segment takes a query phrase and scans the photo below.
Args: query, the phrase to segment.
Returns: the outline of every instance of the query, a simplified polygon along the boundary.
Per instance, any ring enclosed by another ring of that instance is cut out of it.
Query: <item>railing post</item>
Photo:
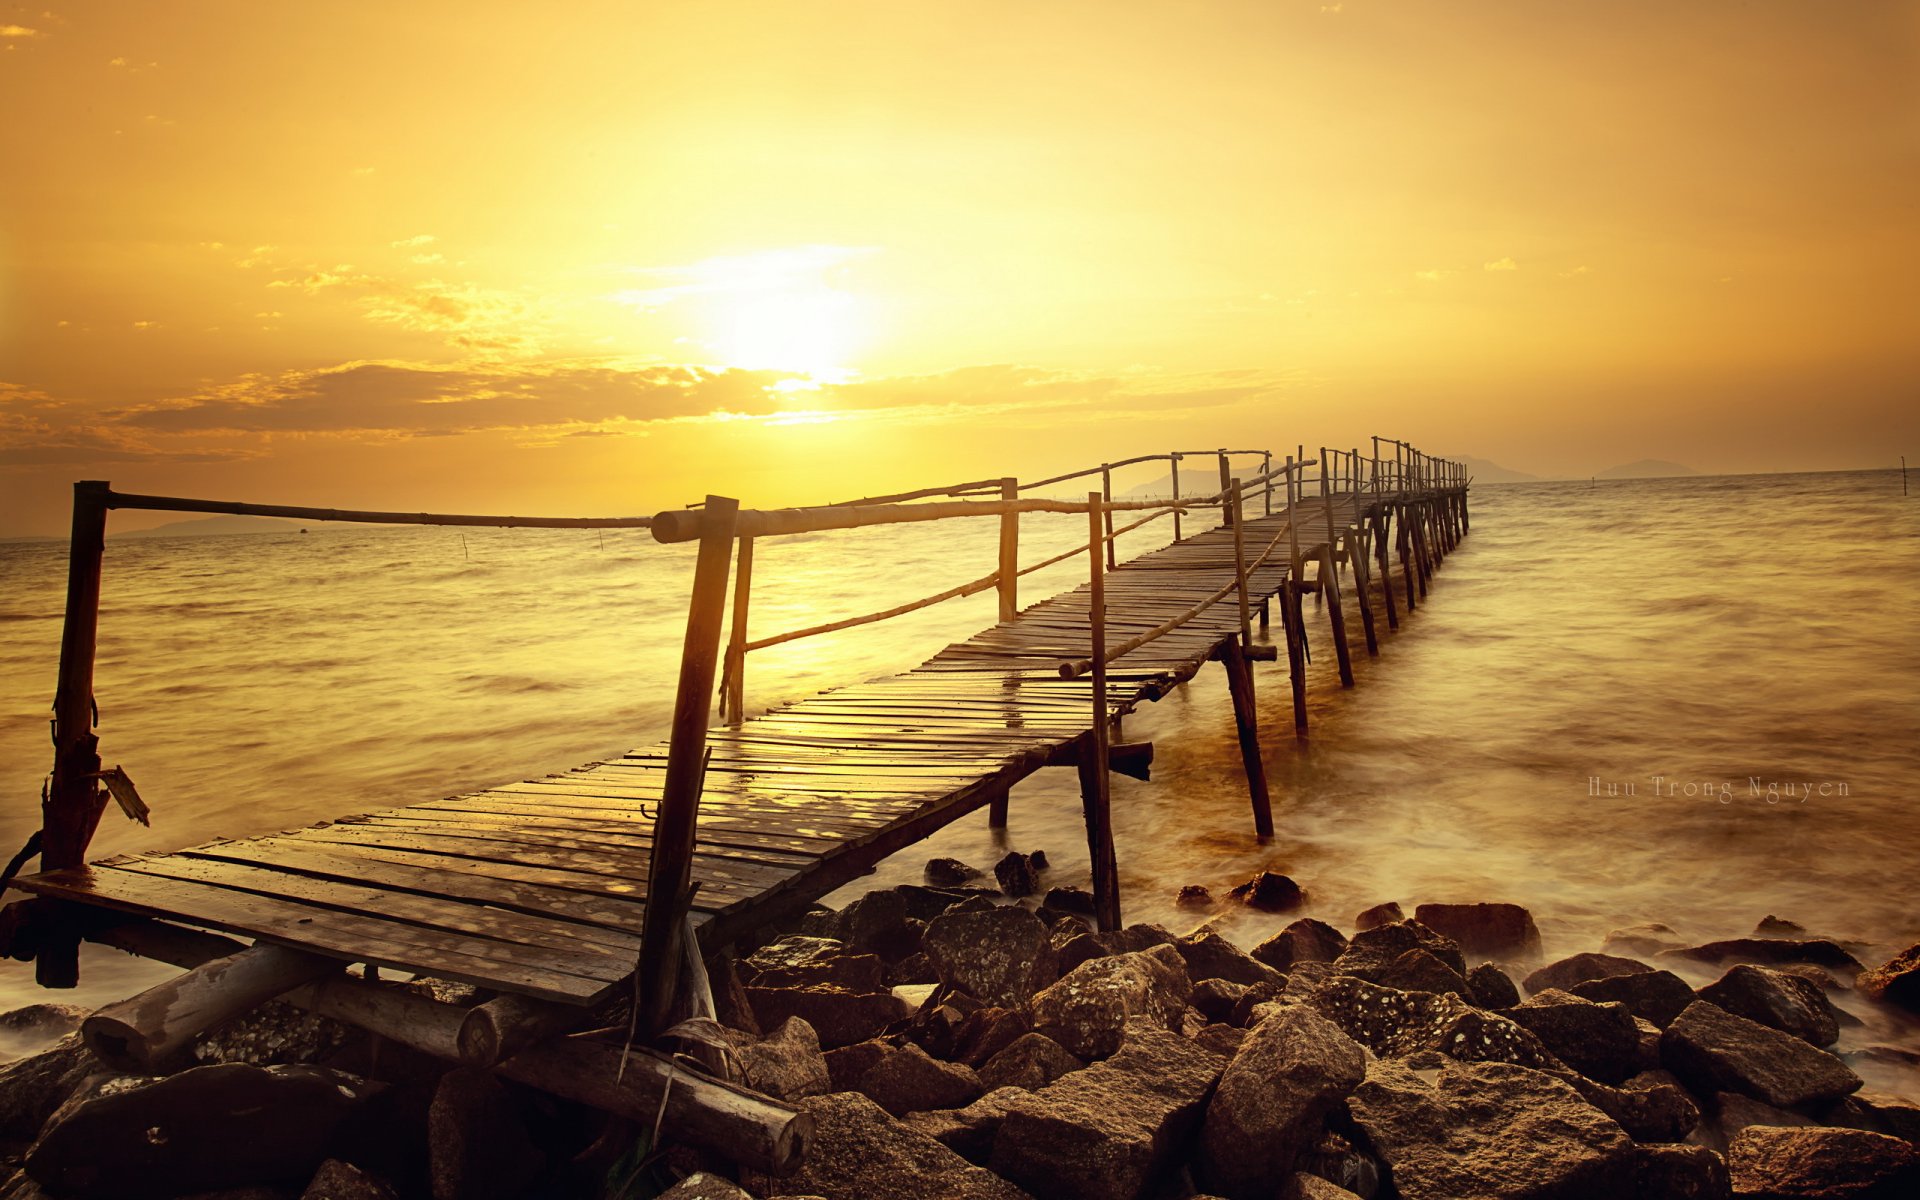
[[[1328,464],[1328,453],[1326,448],[1322,447],[1319,452],[1320,464],[1320,488],[1326,525],[1327,545],[1330,552],[1334,549],[1337,539],[1333,515]]]
[[[1223,493],[1229,491],[1233,481],[1229,456],[1223,448],[1218,452],[1219,490]],[[1223,497],[1222,509],[1223,513],[1223,523],[1232,523],[1233,518],[1231,513],[1227,512]]]
[[[1235,479],[1230,486],[1230,511],[1232,515],[1234,554],[1235,558],[1241,646],[1251,645],[1249,582],[1245,555],[1243,521],[1243,492],[1241,482]]]
[[[41,867],[48,871],[81,867],[107,798],[98,777],[100,762],[95,724],[94,680],[105,528],[111,490],[107,481],[80,481],[74,485],[68,580],[53,721],[55,760],[42,807]],[[71,988],[78,982],[78,936],[70,930],[54,930],[42,947],[36,962],[36,981],[45,988]]]
[[[708,495],[701,513],[701,534],[673,713],[667,766],[654,827],[636,985],[641,1030],[649,1039],[670,1025],[684,951],[682,943],[701,793],[704,781],[707,734],[738,504],[736,499]]]
[[[1113,842],[1109,772],[1109,714],[1108,710],[1103,557],[1101,551],[1103,527],[1101,495],[1089,492],[1089,605],[1092,725],[1077,762],[1089,846],[1096,922],[1101,931],[1121,928],[1116,855]]]
[[[1179,465],[1182,455],[1176,451],[1170,454],[1170,460],[1173,500],[1176,506],[1173,513],[1174,541],[1182,540],[1182,511],[1178,506],[1180,500]]]
[[[1013,620],[1018,612],[1019,540],[1020,518],[1019,512],[1007,512],[1000,516],[997,593],[998,597],[998,620],[1003,623]],[[1018,500],[1018,486],[1016,477],[1004,477],[1000,482],[1000,494],[1004,501]]]
[[[1105,540],[1107,569],[1112,570],[1117,566],[1117,549],[1114,538],[1112,510],[1106,506],[1112,502],[1112,481],[1110,465],[1103,463],[1101,469],[1103,508],[1103,523]]]
[[[1272,515],[1272,484],[1270,478],[1266,482],[1263,494],[1264,506],[1264,515]],[[1262,474],[1270,474],[1272,469],[1272,451],[1263,451]]]
[[[741,536],[738,540],[731,619],[731,629],[722,676],[724,719],[729,725],[741,725],[744,720],[744,682],[754,548],[754,538]]]

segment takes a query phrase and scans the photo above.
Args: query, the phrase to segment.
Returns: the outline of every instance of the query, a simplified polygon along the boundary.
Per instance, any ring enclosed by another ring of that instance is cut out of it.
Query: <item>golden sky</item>
[[[0,9],[0,533],[57,532],[76,477],[139,490],[288,503],[554,513],[644,513],[719,490],[758,505],[822,500],[897,485],[1051,470],[1175,446],[1359,444],[1376,432],[1538,473],[1578,475],[1647,456],[1716,471],[1883,466],[1920,442],[1920,7],[1897,2],[1170,2],[374,4],[92,3]]]

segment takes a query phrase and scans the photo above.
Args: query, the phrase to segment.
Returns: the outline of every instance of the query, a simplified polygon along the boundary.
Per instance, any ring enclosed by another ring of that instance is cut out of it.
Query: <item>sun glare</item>
[[[858,297],[815,281],[796,286],[789,284],[713,296],[711,346],[725,365],[745,369],[798,371],[828,381],[849,375],[851,359],[864,342],[865,322]]]

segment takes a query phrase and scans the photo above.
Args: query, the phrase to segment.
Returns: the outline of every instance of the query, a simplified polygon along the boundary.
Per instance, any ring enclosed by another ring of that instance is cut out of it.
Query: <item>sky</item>
[[[1647,456],[1723,472],[1885,467],[1920,440],[1920,5],[1888,2],[1137,2],[445,4],[55,3],[0,6],[0,535],[60,532],[74,479],[107,478],[122,490],[289,504],[579,515],[648,513],[717,492],[769,507],[991,475],[1034,475],[1174,447],[1365,445],[1374,433],[1539,474],[1577,477]]]

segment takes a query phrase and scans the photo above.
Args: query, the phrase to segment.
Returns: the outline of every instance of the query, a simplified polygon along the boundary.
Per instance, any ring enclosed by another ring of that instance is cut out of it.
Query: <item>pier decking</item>
[[[905,673],[839,688],[709,729],[713,663],[684,674],[675,740],[562,774],[415,805],[348,816],[307,828],[49,869],[11,881],[39,897],[228,933],[336,959],[438,976],[568,1005],[593,1005],[641,968],[652,882],[678,839],[688,842],[670,891],[711,949],[838,888],[889,854],[984,806],[1002,822],[1009,789],[1046,765],[1077,765],[1088,798],[1101,917],[1118,919],[1101,764],[1141,774],[1148,749],[1108,745],[1112,722],[1221,660],[1233,692],[1257,831],[1271,832],[1249,659],[1288,658],[1297,720],[1304,725],[1302,592],[1321,591],[1347,682],[1342,568],[1373,648],[1376,583],[1393,624],[1398,622],[1386,539],[1398,529],[1404,603],[1411,604],[1436,560],[1466,528],[1464,475],[1402,472],[1383,483],[1382,460],[1358,457],[1317,496],[1300,495],[1300,463],[1259,477],[1271,495],[1286,488],[1281,511],[1259,514],[1234,483],[1215,497],[1228,522],[1104,570],[1096,565],[1087,584],[1027,607]],[[1110,555],[1113,503],[1090,496],[1092,562]],[[741,615],[722,691],[737,719],[745,643]],[[1249,622],[1278,602],[1284,647],[1255,646]],[[720,620],[702,612],[698,581],[687,643],[697,659],[695,627]],[[688,744],[704,751],[687,804]],[[1012,560],[1004,547],[997,581],[1007,599]],[[751,547],[728,536],[721,545],[739,545],[744,578]]]

